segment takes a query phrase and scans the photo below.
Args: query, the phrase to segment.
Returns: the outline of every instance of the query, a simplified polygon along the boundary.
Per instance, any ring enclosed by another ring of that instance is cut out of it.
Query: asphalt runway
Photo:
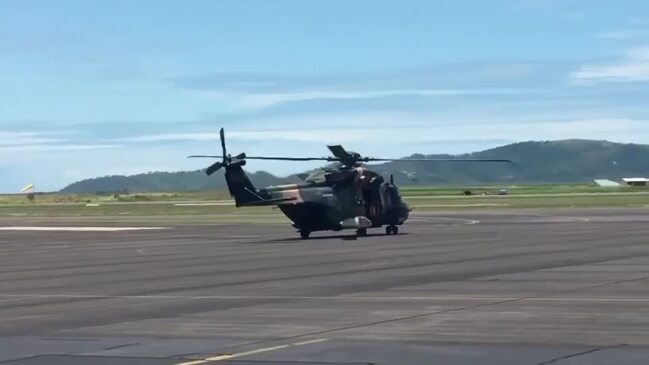
[[[414,214],[397,236],[384,236],[379,230],[357,240],[345,239],[346,234],[315,233],[313,239],[302,241],[289,225],[178,223],[172,218],[0,218],[0,364],[66,364],[191,365],[208,364],[307,365],[330,364],[649,364],[649,209],[471,210]]]

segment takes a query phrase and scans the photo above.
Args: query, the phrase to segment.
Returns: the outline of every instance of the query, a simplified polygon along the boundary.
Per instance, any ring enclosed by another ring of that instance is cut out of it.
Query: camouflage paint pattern
[[[357,217],[367,217],[375,228],[384,225],[400,225],[408,218],[409,208],[402,199],[396,186],[389,182],[384,182],[382,177],[373,171],[361,166],[346,170],[325,172],[317,171],[311,175],[318,177],[311,179],[307,178],[303,184],[291,184],[268,187],[256,190],[241,167],[231,165],[226,168],[226,180],[237,206],[277,205],[282,212],[292,221],[295,228],[305,231],[336,230],[354,227],[346,227],[341,222]]]

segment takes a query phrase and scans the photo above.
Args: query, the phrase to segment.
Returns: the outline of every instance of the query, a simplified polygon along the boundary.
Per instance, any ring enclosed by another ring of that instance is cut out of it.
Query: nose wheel
[[[357,229],[357,235],[358,237],[362,237],[367,236],[367,229],[363,228],[359,228],[361,229]]]
[[[388,235],[394,235],[398,234],[399,228],[398,230],[398,226],[386,226],[385,231],[387,236]]]
[[[308,239],[310,234],[310,231],[304,230],[300,230],[300,237],[303,239]]]

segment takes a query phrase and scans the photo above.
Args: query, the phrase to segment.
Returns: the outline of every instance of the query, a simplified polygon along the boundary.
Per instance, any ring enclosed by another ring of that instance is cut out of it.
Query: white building
[[[649,185],[649,178],[639,177],[634,177],[632,178],[621,178],[623,182],[630,186],[645,186]]]

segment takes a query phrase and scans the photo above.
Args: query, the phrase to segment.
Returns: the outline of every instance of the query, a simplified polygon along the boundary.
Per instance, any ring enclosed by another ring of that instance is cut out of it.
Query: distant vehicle
[[[417,175],[416,177],[416,172],[413,171],[413,172],[402,170],[400,171],[407,176],[405,177],[410,181],[417,182],[418,180]]]
[[[339,231],[345,229],[355,229],[358,236],[366,236],[368,228],[385,226],[386,235],[398,234],[399,228],[408,218],[410,209],[401,196],[400,192],[391,175],[388,181],[370,169],[362,163],[378,161],[438,161],[461,162],[512,162],[508,160],[496,159],[445,159],[411,158],[401,159],[364,157],[355,152],[348,151],[339,145],[327,146],[334,156],[326,157],[295,157],[247,156],[244,152],[233,157],[226,152],[224,129],[220,129],[220,136],[222,151],[222,156],[204,155],[194,155],[189,158],[217,158],[222,160],[213,164],[206,169],[206,174],[210,175],[225,167],[225,177],[230,193],[234,198],[237,207],[254,206],[277,206],[291,221],[303,239],[308,238],[311,232],[326,230]],[[330,162],[330,164],[315,170],[308,176],[304,178],[304,183],[272,186],[257,190],[242,169],[247,159],[293,161],[310,161],[314,160]]]
[[[508,190],[504,188],[501,188],[498,193],[498,195],[508,195]]]

